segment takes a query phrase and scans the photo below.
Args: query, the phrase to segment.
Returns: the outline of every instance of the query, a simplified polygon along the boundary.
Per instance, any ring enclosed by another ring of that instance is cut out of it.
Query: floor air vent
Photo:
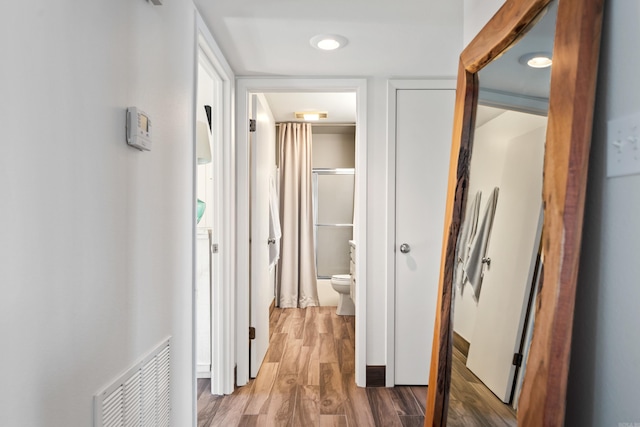
[[[118,379],[94,397],[94,427],[100,427],[160,427],[169,425],[170,413],[170,338],[166,340]]]

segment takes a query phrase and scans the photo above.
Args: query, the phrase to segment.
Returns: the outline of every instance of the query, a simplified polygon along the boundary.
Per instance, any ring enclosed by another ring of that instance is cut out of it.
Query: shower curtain
[[[276,295],[280,308],[302,308],[318,305],[317,280],[313,226],[312,191],[312,166],[311,162],[312,148],[311,124],[306,123],[284,123],[279,126],[278,139],[279,145],[280,197],[281,246],[276,285]]]

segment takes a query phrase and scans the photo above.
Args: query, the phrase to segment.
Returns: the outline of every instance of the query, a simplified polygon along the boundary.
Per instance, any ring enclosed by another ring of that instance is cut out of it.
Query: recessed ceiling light
[[[533,68],[546,68],[551,66],[552,64],[551,54],[544,52],[537,52],[535,53],[531,53],[524,55],[519,58],[519,62]]]
[[[322,34],[314,36],[310,40],[310,44],[315,48],[320,50],[329,51],[335,50],[343,47],[347,45],[348,41],[345,37],[337,35]]]

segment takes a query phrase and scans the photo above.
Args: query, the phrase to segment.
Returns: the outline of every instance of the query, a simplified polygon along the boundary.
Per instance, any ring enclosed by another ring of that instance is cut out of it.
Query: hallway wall
[[[192,421],[192,284],[192,157],[192,97],[194,86],[194,9],[190,0],[172,0],[159,7],[143,0],[78,1],[7,0],[0,7],[0,39],[3,65],[0,69],[0,129],[2,133],[0,147],[0,334],[3,342],[0,369],[0,425],[7,427],[27,426],[84,427],[92,425],[92,396],[168,336],[172,336],[172,426],[186,426]],[[153,124],[153,151],[143,153],[128,147],[125,141],[125,108],[134,105],[150,114]]]

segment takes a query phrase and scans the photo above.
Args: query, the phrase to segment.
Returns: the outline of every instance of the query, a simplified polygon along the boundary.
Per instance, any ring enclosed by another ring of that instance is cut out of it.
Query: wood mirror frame
[[[558,0],[558,11],[554,45],[544,163],[543,193],[544,217],[542,241],[544,268],[540,291],[536,297],[534,331],[521,395],[518,406],[518,424],[523,426],[542,425],[563,426],[570,352],[576,283],[578,273],[589,150],[590,146],[602,18],[603,0]],[[453,327],[452,322],[452,289],[455,248],[467,194],[473,134],[478,95],[478,72],[518,40],[552,0],[507,0],[504,4],[460,55],[452,143],[439,288],[425,418],[425,426],[446,427],[451,371]]]

